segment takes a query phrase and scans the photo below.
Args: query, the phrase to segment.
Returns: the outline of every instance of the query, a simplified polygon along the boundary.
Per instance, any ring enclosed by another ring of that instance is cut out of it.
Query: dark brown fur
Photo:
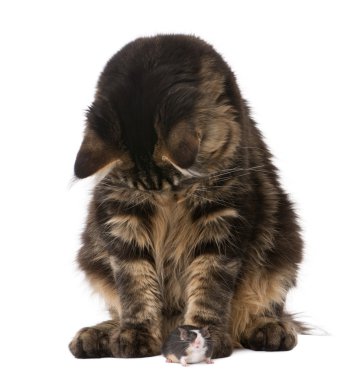
[[[76,160],[75,173],[80,179],[104,170],[94,192],[78,260],[90,283],[106,300],[112,319],[96,326],[80,330],[70,344],[71,352],[77,357],[139,357],[159,354],[163,342],[170,332],[179,325],[209,326],[214,344],[213,357],[230,356],[233,347],[246,347],[256,350],[289,350],[296,345],[297,324],[284,310],[286,294],[295,283],[299,264],[302,258],[302,246],[295,214],[287,196],[281,188],[269,152],[252,120],[230,69],[212,47],[196,37],[177,35],[163,36],[135,40],[126,46],[109,61],[99,80],[95,99],[88,112],[86,133]]]

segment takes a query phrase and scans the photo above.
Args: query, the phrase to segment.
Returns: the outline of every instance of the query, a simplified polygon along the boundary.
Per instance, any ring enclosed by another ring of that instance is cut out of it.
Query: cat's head
[[[171,35],[138,39],[124,47],[109,61],[99,79],[95,98],[87,113],[87,124],[83,141],[75,161],[75,173],[78,178],[85,178],[105,168],[118,172],[128,186],[144,190],[159,190],[177,185],[191,177],[203,177],[229,166],[232,161],[239,142],[240,133],[241,101],[234,77],[227,65],[211,46],[199,39],[191,36]]]

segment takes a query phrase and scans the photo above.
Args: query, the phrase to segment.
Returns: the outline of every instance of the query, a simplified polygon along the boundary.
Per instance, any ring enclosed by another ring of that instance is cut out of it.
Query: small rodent
[[[199,328],[191,325],[184,325],[179,327],[178,327],[169,335],[162,348],[162,353],[168,363],[173,363],[171,362],[180,363],[184,366],[186,366],[190,363],[198,363],[204,361],[209,364],[214,363],[211,359],[213,348],[208,327]]]

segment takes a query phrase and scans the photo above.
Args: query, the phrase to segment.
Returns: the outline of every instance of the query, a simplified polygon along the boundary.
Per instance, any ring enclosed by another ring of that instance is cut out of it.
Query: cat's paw
[[[69,344],[69,348],[72,354],[77,358],[95,358],[108,357],[112,356],[109,347],[109,337],[107,333],[98,328],[92,327],[85,327],[79,331]]]
[[[213,346],[213,351],[212,358],[220,358],[227,357],[231,355],[233,350],[233,346],[231,336],[227,333],[223,332],[220,330],[215,330],[211,328],[210,329],[211,338]]]
[[[295,330],[291,324],[278,321],[276,322],[270,322],[252,329],[249,335],[244,339],[242,341],[243,346],[250,349],[258,351],[285,351],[293,349],[297,343],[297,335]]]
[[[113,333],[110,340],[110,344],[112,355],[115,357],[127,358],[144,357],[159,355],[161,347],[161,341],[154,332],[150,332],[149,328],[139,325],[127,327],[124,326]]]

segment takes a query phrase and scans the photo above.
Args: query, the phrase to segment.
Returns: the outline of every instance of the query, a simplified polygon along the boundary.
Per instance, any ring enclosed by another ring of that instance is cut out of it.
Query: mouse
[[[188,364],[198,363],[204,361],[208,364],[214,363],[211,359],[213,347],[208,326],[201,328],[190,325],[182,325],[173,330],[166,340],[162,347],[162,353],[168,363],[180,363],[184,366],[188,366]]]

